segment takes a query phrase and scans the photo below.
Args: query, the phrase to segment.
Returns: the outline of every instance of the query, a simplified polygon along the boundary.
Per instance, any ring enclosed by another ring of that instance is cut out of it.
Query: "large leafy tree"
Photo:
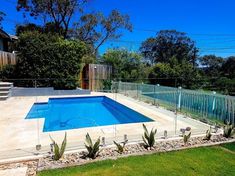
[[[146,60],[151,64],[158,63],[156,62],[161,62],[168,63],[171,58],[174,57],[177,59],[178,63],[182,63],[185,60],[191,62],[195,67],[198,50],[195,45],[195,42],[190,39],[185,33],[176,31],[177,30],[161,30],[161,31],[157,33],[156,37],[153,37],[149,38],[141,44],[140,50],[143,55],[144,55]]]
[[[181,86],[185,88],[196,88],[200,85],[198,85],[198,81],[201,77],[198,69],[194,67],[192,63],[185,61],[181,62],[183,63],[178,63],[177,59],[176,57],[172,57],[169,61],[168,63],[158,63],[156,64],[152,67],[149,75],[150,83],[154,84],[159,83],[166,86]]]
[[[141,81],[147,77],[147,71],[145,66],[142,62],[142,57],[137,53],[130,52],[124,49],[110,49],[103,55],[102,59],[102,63],[108,64],[112,66],[113,68],[114,73],[113,74],[113,78],[119,80],[133,82],[137,81]]]
[[[87,48],[84,42],[73,40],[65,40],[57,35],[45,34],[36,31],[32,32],[26,32],[20,35],[17,44],[18,58],[18,62],[15,69],[15,76],[20,79],[28,78],[35,79],[39,79],[48,78],[48,81],[42,81],[37,83],[45,86],[52,86],[59,89],[71,89],[76,88],[78,81],[78,76],[80,72],[80,65],[82,58],[87,52]]]
[[[200,65],[202,66],[204,71],[207,76],[218,77],[220,74],[221,68],[224,62],[224,59],[222,57],[218,57],[214,55],[206,55],[202,57],[200,57],[199,62],[200,60]]]
[[[121,14],[118,10],[114,10],[107,16],[105,16],[101,13],[95,13],[87,14],[81,17],[78,23],[76,23],[74,34],[75,37],[87,43],[92,45],[94,47],[94,51],[96,54],[100,46],[104,44],[106,41],[121,38],[122,34],[121,30],[124,29],[130,31],[132,31],[132,25],[131,25],[129,16]]]
[[[48,22],[50,23],[47,23],[43,26],[37,25],[33,23],[29,23],[21,25],[17,25],[16,28],[16,35],[18,36],[22,33],[28,32],[31,31],[37,31],[43,33],[60,34],[63,32],[63,28],[61,26],[58,30],[58,28],[55,28],[55,24],[52,22]]]
[[[235,56],[230,56],[232,57],[227,58],[223,65],[222,66],[222,73],[225,74],[223,75],[228,77],[234,79],[235,79]]]
[[[23,10],[26,12],[30,13],[31,16],[37,17],[41,17],[46,21],[52,22],[54,26],[54,30],[58,30],[57,32],[64,36],[65,37],[67,37],[72,16],[74,15],[77,10],[81,10],[81,4],[82,4],[87,1],[85,0],[18,0],[17,6],[17,10]],[[60,30],[61,26],[63,29],[63,31]]]

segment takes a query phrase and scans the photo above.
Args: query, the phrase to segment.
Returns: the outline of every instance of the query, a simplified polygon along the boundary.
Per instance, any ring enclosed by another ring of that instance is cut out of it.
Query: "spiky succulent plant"
[[[99,148],[100,146],[100,138],[98,138],[96,142],[93,144],[92,140],[89,134],[87,132],[85,142],[85,146],[88,152],[87,157],[94,159],[96,158],[100,150]]]
[[[142,137],[142,138],[144,142],[144,144],[146,148],[150,148],[150,149],[154,146],[155,142],[155,136],[157,132],[157,129],[152,129],[150,133],[149,132],[145,125],[146,124],[143,124],[144,134]]]
[[[53,154],[54,152],[53,156],[53,159],[56,160],[60,160],[58,159],[62,158],[63,155],[65,151],[67,143],[67,134],[66,132],[63,140],[63,141],[61,145],[61,147],[59,147],[59,146],[51,136],[50,137],[51,141],[52,139],[53,147]]]

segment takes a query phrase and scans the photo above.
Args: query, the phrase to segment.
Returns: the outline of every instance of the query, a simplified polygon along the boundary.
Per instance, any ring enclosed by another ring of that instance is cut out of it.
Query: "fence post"
[[[213,91],[213,98],[212,111],[216,110],[215,109],[215,105],[216,97],[215,98],[216,93],[217,92]]]
[[[182,91],[182,87],[179,87],[178,89],[179,93],[178,102],[178,108],[180,111],[181,107],[181,103]]]

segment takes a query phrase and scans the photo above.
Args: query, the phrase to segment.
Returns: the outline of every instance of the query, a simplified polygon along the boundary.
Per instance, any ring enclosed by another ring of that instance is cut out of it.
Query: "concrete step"
[[[14,84],[13,83],[5,82],[0,82],[0,87],[10,87]]]
[[[11,88],[13,87],[13,83],[5,82],[0,82],[0,102],[2,99],[2,101],[7,99],[10,95]]]
[[[9,93],[9,91],[0,91],[0,96],[8,95]]]
[[[7,91],[11,89],[11,87],[0,87],[0,91]]]
[[[9,96],[0,96],[0,101],[6,100],[8,97]]]

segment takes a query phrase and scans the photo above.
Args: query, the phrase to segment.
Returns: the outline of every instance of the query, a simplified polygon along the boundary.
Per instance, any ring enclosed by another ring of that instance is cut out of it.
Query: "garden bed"
[[[155,146],[151,149],[147,148],[145,148],[143,144],[132,144],[125,146],[125,150],[122,154],[118,153],[117,149],[115,147],[107,148],[102,148],[99,154],[96,159],[91,159],[87,157],[85,157],[87,153],[85,152],[87,151],[76,152],[78,153],[65,154],[64,157],[57,161],[54,161],[51,156],[49,156],[39,159],[38,170],[40,171],[44,170],[60,168],[82,165],[98,161],[101,161],[109,159],[114,159],[114,160],[118,158],[138,155],[153,154],[153,153],[164,152],[179,150],[190,148],[193,148],[203,146],[217,145],[231,141],[235,141],[233,138],[226,138],[221,135],[213,135],[211,139],[212,140],[204,140],[204,137],[192,137],[186,145],[184,144],[183,139],[173,140],[168,140],[158,141]]]
[[[145,148],[142,143],[138,144],[130,144],[126,145],[125,150],[122,154],[118,153],[116,147],[102,147],[100,152],[96,159],[91,159],[86,157],[86,151],[77,152],[66,154],[61,159],[57,161],[53,160],[51,155],[46,156],[37,160],[31,160],[14,163],[2,164],[0,166],[0,170],[15,168],[26,167],[28,168],[27,172],[27,176],[36,176],[39,171],[54,169],[64,168],[69,167],[90,164],[88,163],[93,163],[99,161],[111,160],[115,160],[119,158],[125,158],[131,156],[148,155],[156,153],[160,153],[180,150],[205,146],[211,146],[215,145],[226,144],[225,147],[227,146],[232,147],[226,143],[235,142],[235,138],[225,138],[222,134],[218,135],[219,134],[214,134],[211,138],[211,140],[204,140],[204,137],[191,137],[187,144],[184,144],[183,139],[173,139],[175,140],[168,139],[164,139],[160,141],[157,141],[155,146],[151,149],[149,148]]]

